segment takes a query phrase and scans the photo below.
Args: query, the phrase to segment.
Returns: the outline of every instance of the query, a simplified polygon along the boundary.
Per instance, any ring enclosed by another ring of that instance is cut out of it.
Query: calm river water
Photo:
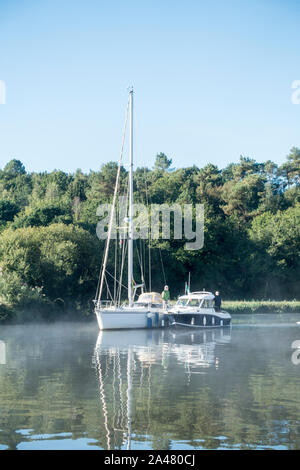
[[[116,332],[104,332],[99,335],[96,323],[83,324],[73,323],[0,327],[0,449],[247,449],[300,449],[300,350],[293,349],[292,344],[300,338],[300,315],[246,315],[234,316],[232,328],[199,331],[143,330]]]

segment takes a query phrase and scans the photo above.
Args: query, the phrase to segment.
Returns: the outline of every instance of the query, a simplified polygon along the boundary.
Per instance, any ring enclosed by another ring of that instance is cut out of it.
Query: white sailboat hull
[[[143,309],[126,308],[121,309],[96,309],[95,311],[98,323],[99,329],[102,330],[108,330],[131,329],[140,329],[148,327],[148,317],[149,311]]]

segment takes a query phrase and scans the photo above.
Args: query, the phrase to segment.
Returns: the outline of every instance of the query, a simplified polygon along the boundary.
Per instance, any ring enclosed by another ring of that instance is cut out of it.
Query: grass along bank
[[[285,300],[281,301],[265,300],[253,300],[249,301],[222,301],[222,308],[232,314],[239,314],[243,313],[247,314],[270,313],[300,313],[300,301],[295,300],[291,301],[287,301]]]
[[[24,306],[14,306],[6,303],[0,298],[0,323],[7,323],[18,324],[36,321],[56,321],[60,319],[67,321],[77,320],[78,321],[90,321],[93,317],[93,309],[88,307],[83,308],[75,305],[65,307],[60,304],[58,305],[52,302],[44,305],[35,304]],[[231,314],[247,314],[278,313],[295,313],[300,315],[300,301],[295,300],[291,301],[256,300],[246,301],[228,301],[222,301],[222,309],[227,311]],[[169,305],[174,307],[176,300],[171,300]]]

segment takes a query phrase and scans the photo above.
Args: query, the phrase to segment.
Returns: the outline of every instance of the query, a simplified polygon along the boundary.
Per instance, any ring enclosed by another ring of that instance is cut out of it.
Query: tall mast
[[[127,105],[126,116],[124,127],[121,150],[118,167],[116,180],[114,192],[112,208],[111,212],[106,243],[105,250],[104,259],[102,264],[101,273],[101,277],[99,280],[99,284],[97,288],[96,299],[98,304],[101,299],[105,276],[109,249],[112,229],[113,225],[115,210],[117,195],[120,176],[121,165],[125,140],[126,131],[128,118],[128,114],[130,102],[130,98]]]
[[[132,306],[133,302],[133,239],[133,88],[131,88],[130,93],[130,139],[129,150],[130,154],[129,171],[129,219],[128,242],[128,294],[129,306]]]

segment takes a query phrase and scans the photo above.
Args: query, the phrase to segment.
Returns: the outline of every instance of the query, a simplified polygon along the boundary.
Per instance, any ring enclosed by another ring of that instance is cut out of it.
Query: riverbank
[[[271,313],[300,313],[300,301],[292,300],[294,301],[287,301],[285,300],[281,301],[265,300],[267,301],[259,300],[254,300],[250,301],[222,301],[222,308],[232,314],[248,314]]]
[[[75,303],[66,305],[63,303],[45,302],[44,304],[29,304],[25,307],[15,306],[3,303],[0,303],[0,324],[20,324],[41,322],[42,323],[53,323],[59,321],[74,321],[83,322],[92,320],[94,317],[92,308],[79,306]]]
[[[64,308],[60,305],[51,304],[42,306],[31,306],[25,309],[21,309],[0,303],[0,323],[20,324],[40,321],[43,322],[55,322],[60,320],[69,321],[89,321],[94,318],[92,309],[88,308],[84,309],[74,306],[69,305],[68,308]],[[270,300],[266,301],[256,300],[250,301],[222,301],[222,309],[227,311],[231,314],[250,314],[273,313],[300,313],[300,301],[274,301]],[[171,307],[176,304],[176,300],[170,302]]]

